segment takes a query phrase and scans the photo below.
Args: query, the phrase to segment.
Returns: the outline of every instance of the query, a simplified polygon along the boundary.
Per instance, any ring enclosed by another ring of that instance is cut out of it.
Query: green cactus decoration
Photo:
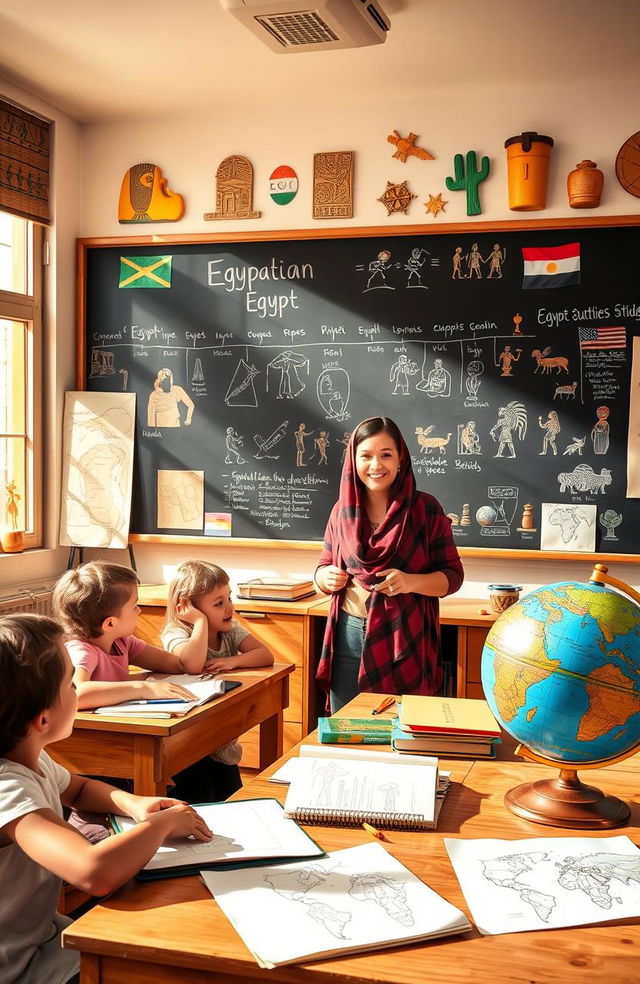
[[[489,176],[490,162],[487,156],[482,157],[480,170],[477,169],[476,151],[471,150],[466,153],[466,173],[462,154],[455,154],[454,161],[455,179],[450,177],[445,178],[446,187],[450,191],[458,191],[465,190],[467,198],[467,215],[477,215],[481,213],[478,189],[478,185]]]

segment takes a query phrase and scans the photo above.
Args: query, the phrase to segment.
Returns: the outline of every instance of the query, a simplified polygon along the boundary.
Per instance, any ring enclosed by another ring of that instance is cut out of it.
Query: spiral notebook
[[[338,826],[358,826],[365,821],[381,829],[418,830],[434,829],[437,821],[436,794],[438,786],[438,761],[431,759],[419,764],[401,761],[384,762],[385,755],[368,758],[364,752],[351,757],[308,754],[299,761],[305,766],[295,770],[285,801],[285,815],[301,823]]]

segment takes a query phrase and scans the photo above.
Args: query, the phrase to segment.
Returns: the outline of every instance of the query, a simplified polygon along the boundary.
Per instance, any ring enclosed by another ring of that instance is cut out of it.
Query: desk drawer
[[[277,614],[254,612],[247,610],[236,610],[235,615],[239,623],[257,639],[268,647],[273,654],[276,662],[289,662],[299,666],[303,666],[304,642],[304,631],[303,620],[298,615]]]

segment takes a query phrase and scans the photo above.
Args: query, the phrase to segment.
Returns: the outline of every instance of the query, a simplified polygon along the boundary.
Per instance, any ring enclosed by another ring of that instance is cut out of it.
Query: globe
[[[599,584],[563,582],[532,591],[505,611],[495,622],[486,639],[482,657],[481,676],[486,699],[503,728],[526,747],[557,763],[592,764],[623,756],[640,743],[640,608],[626,597]]]
[[[568,827],[611,827],[627,822],[630,812],[627,804],[579,781],[576,769],[608,764],[632,754],[640,745],[640,607],[628,597],[606,587],[603,581],[621,588],[640,602],[640,595],[626,584],[607,575],[605,565],[596,565],[590,583],[562,582],[531,591],[499,616],[488,634],[481,659],[481,681],[490,708],[505,730],[520,743],[520,753],[524,758],[561,768],[559,778],[526,783],[507,792],[504,803],[516,814],[532,821]]]

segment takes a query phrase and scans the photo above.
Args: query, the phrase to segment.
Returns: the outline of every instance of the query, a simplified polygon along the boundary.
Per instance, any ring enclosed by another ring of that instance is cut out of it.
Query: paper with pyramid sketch
[[[604,838],[568,837],[511,840],[477,839],[445,839],[444,843],[478,929],[484,935],[581,925],[640,916],[640,849],[625,835]]]
[[[202,871],[201,876],[218,904],[261,966],[267,968],[364,950],[386,948],[397,944],[460,933],[472,928],[464,914],[428,887],[376,842],[330,853],[323,859],[227,872]]]

